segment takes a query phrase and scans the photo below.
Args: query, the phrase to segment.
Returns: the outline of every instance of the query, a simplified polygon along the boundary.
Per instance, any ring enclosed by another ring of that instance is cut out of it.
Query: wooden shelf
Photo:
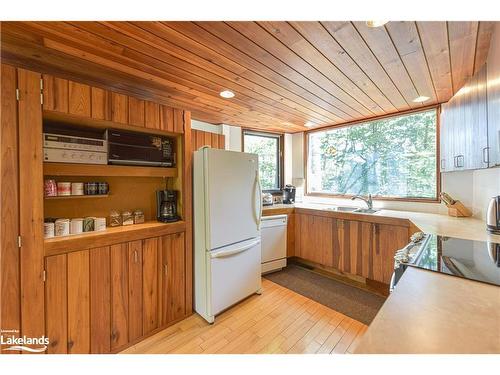
[[[126,226],[112,227],[108,227],[105,231],[91,232],[60,237],[56,237],[44,240],[44,255],[49,256],[72,252],[92,248],[101,247],[126,242],[176,233],[185,231],[186,225],[184,221],[180,221],[171,223],[163,223],[155,221],[151,221],[140,224],[135,224]]]
[[[45,200],[56,200],[75,199],[83,199],[102,198],[106,198],[110,196],[107,194],[100,194],[98,195],[80,195],[60,196],[54,196],[44,197]]]
[[[45,162],[43,165],[43,173],[47,176],[99,176],[108,177],[112,176],[125,177],[177,177],[178,173],[177,168],[153,167],[124,166],[114,165],[75,164],[71,163],[51,163]]]

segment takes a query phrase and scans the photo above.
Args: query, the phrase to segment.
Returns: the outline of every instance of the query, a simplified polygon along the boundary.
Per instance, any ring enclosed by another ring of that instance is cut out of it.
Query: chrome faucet
[[[364,197],[360,195],[353,196],[351,199],[352,200],[358,199],[362,200],[366,203],[369,210],[372,210],[373,208],[373,203],[371,194],[368,194],[367,198]]]

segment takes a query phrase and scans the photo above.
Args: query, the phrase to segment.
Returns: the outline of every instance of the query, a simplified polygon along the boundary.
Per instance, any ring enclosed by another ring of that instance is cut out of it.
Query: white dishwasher
[[[261,237],[262,259],[262,274],[282,269],[286,266],[286,255],[287,233],[287,215],[274,215],[272,216],[266,216],[262,217],[261,226]]]

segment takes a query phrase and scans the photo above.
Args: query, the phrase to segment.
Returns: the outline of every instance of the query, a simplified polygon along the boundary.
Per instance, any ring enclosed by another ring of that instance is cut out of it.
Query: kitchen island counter
[[[353,352],[357,354],[422,353],[500,353],[500,287],[478,282],[409,267],[404,274],[393,292],[386,301]]]

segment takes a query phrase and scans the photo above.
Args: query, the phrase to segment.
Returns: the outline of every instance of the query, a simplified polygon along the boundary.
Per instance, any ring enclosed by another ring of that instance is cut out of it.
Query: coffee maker
[[[161,222],[174,222],[180,220],[180,218],[177,214],[177,190],[160,190],[156,192],[157,200],[157,220]]]
[[[295,203],[295,194],[296,190],[295,186],[287,184],[283,190],[283,203],[286,204],[291,204]]]

